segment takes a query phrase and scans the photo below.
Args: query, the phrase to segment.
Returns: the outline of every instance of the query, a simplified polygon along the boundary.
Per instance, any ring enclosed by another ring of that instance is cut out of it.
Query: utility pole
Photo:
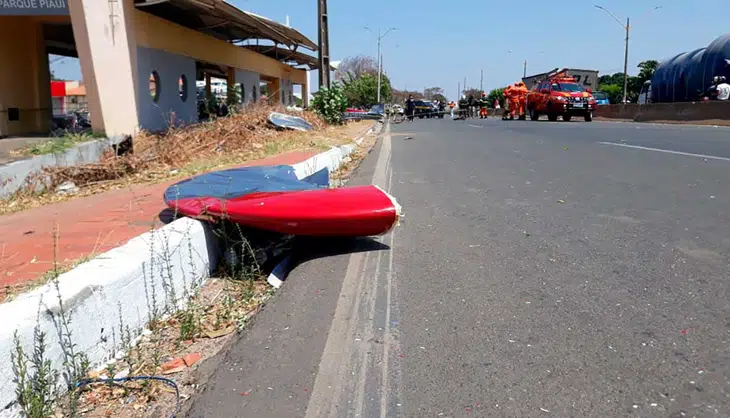
[[[377,101],[379,105],[381,102],[381,97],[382,80],[381,82],[383,70],[383,58],[382,51],[379,56],[379,67],[378,88],[378,99]]]
[[[608,14],[621,26],[625,29],[625,40],[624,63],[624,78],[623,99],[623,103],[626,103],[627,99],[628,79],[628,58],[629,50],[630,28],[630,20],[628,16],[625,25],[612,13],[603,7],[598,5],[594,5],[595,8],[602,10]],[[649,9],[646,13],[652,12],[661,8],[661,6],[656,6],[651,9]]]
[[[328,88],[331,86],[330,67],[329,42],[327,0],[318,0],[318,38],[319,60],[319,88],[325,87]]]
[[[627,70],[628,72],[628,60],[629,42],[630,28],[629,19],[627,16],[625,29],[626,33],[625,42],[624,67],[624,75],[623,98],[623,103],[626,103],[627,99],[628,75]]]
[[[480,79],[480,91],[484,92],[483,87],[483,70],[481,70]]]
[[[523,72],[523,78],[526,78],[527,70],[527,60],[524,61]]]
[[[467,89],[466,81],[466,77],[464,77],[463,88],[464,91],[468,90]]]
[[[381,35],[381,31],[379,27],[377,38],[377,59],[378,63],[377,86],[377,102],[380,103],[381,101],[382,67],[383,69],[382,62],[381,42],[384,37],[390,32],[394,30],[399,30],[396,28],[391,28]],[[372,32],[371,28],[365,27],[366,30]]]
[[[380,27],[378,30],[377,51],[378,55],[378,63],[377,86],[377,104],[380,104],[381,100],[381,87],[382,67],[381,56],[382,58],[381,49],[381,40]]]

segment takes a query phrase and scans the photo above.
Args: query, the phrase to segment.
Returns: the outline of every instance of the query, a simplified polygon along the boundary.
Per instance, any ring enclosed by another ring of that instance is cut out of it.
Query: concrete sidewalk
[[[9,286],[20,286],[39,278],[54,267],[54,230],[57,226],[59,233],[57,262],[61,265],[68,265],[122,245],[132,238],[150,230],[153,226],[160,226],[159,213],[166,208],[162,198],[163,191],[174,182],[167,182],[159,184],[134,186],[36,208],[0,217],[0,274],[0,289]],[[268,158],[246,162],[243,166],[294,164],[304,161],[317,153],[313,151],[295,151]]]

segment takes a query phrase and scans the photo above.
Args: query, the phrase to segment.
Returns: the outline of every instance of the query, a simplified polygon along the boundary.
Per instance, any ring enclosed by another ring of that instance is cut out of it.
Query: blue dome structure
[[[652,78],[652,102],[692,101],[697,99],[701,93],[705,92],[712,83],[713,76],[724,76],[730,80],[730,32],[716,39],[705,48],[701,48],[690,52],[679,54],[661,62],[658,66]]]

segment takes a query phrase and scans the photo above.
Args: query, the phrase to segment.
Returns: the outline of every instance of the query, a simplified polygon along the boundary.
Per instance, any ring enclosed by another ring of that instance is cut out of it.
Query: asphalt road
[[[505,417],[702,417],[730,415],[730,128],[599,122],[558,123],[490,120],[423,120],[395,125],[357,173],[354,183],[376,183],[392,193],[404,207],[406,218],[394,232],[380,239],[332,243],[326,252],[310,253],[318,245],[308,244],[301,263],[249,329],[222,357],[206,364],[213,374],[203,394],[193,401],[189,416],[304,417]]]

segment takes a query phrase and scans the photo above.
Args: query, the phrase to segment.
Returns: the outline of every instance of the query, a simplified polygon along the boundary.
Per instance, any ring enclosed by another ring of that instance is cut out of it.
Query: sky
[[[627,16],[631,18],[629,74],[638,74],[637,63],[649,59],[660,60],[704,46],[730,29],[726,24],[716,24],[718,11],[727,7],[726,2],[719,0],[704,0],[693,2],[682,0],[598,0],[594,2],[549,2],[534,0],[523,0],[518,11],[505,6],[510,3],[485,0],[422,0],[413,2],[401,0],[328,0],[331,61],[358,55],[377,56],[377,36],[363,28],[368,27],[374,31],[398,28],[382,39],[384,69],[397,89],[421,90],[427,87],[442,87],[450,99],[456,98],[459,85],[465,79],[469,87],[480,88],[480,72],[484,72],[483,86],[485,90],[504,86],[520,79],[526,59],[528,75],[563,67],[599,70],[602,75],[623,71],[625,30],[609,15],[593,6],[602,5],[624,22]],[[227,0],[236,6],[283,23],[289,15],[290,25],[317,42],[317,0]],[[80,78],[79,65],[70,59],[54,64],[56,74],[64,78]],[[316,83],[316,72],[311,82]]]

